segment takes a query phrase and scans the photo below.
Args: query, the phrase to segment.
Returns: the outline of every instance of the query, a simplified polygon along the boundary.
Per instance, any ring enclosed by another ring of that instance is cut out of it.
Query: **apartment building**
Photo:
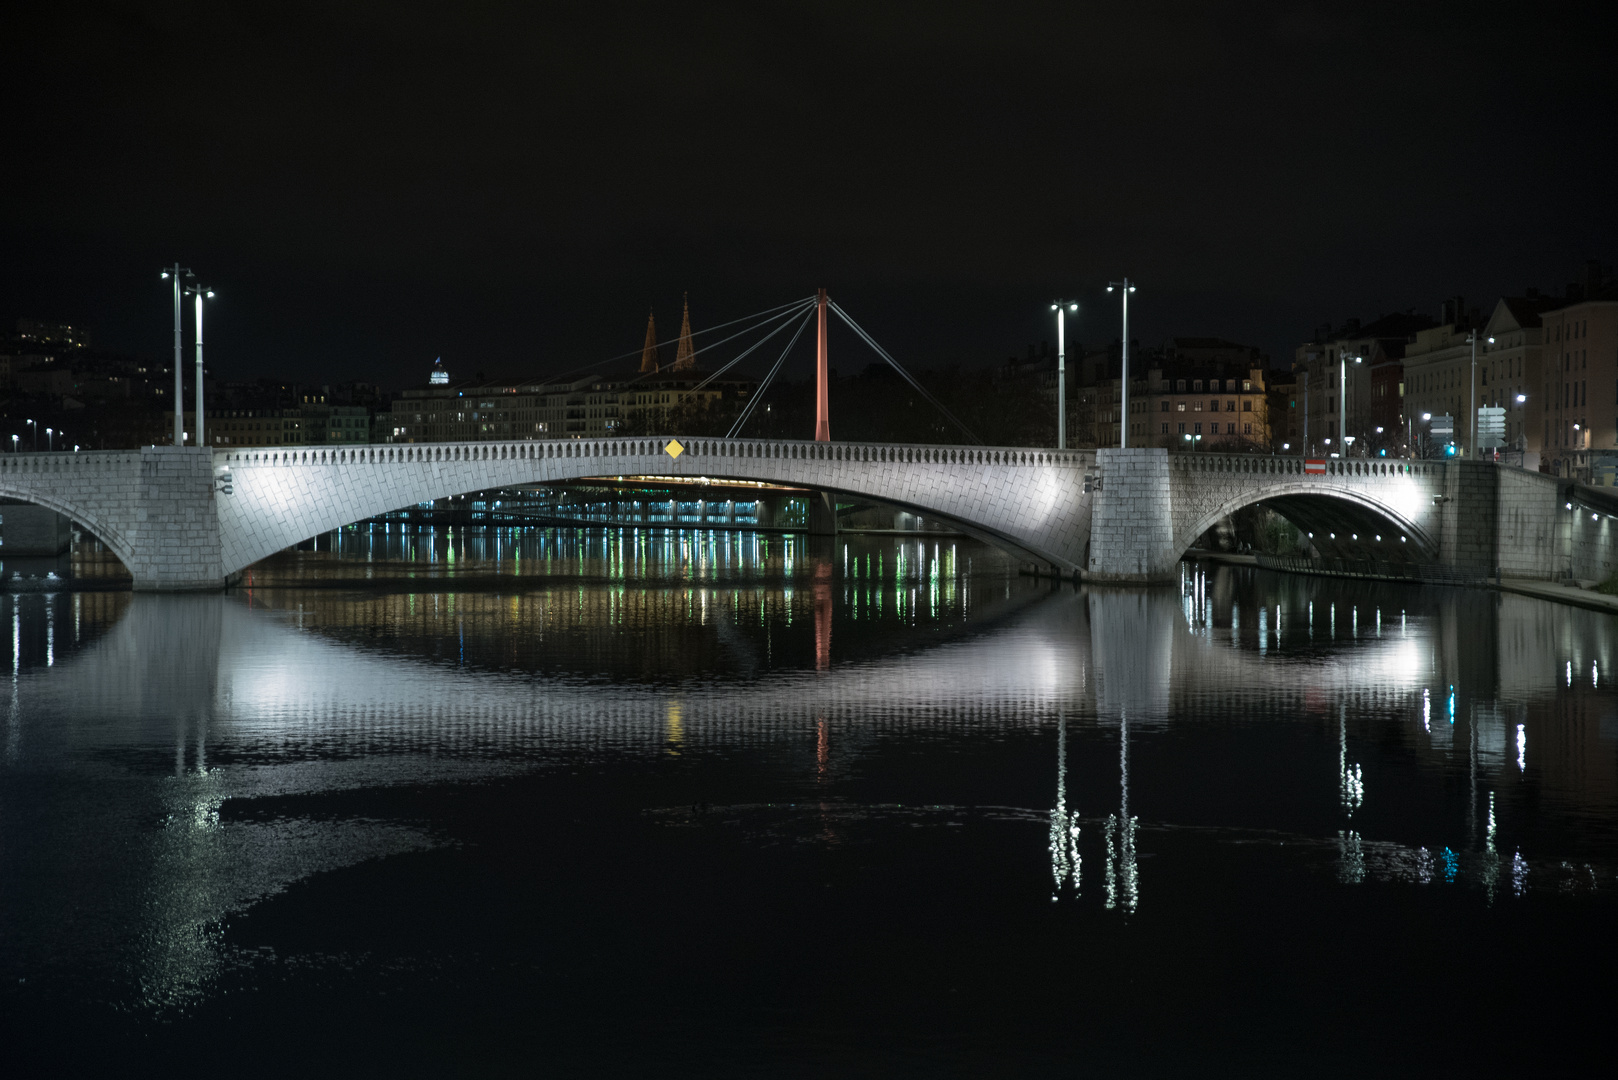
[[[1532,404],[1530,426],[1537,426],[1545,471],[1611,487],[1618,464],[1618,285],[1610,282],[1568,298],[1564,305],[1542,315],[1542,361],[1537,379],[1532,380],[1527,396]]]

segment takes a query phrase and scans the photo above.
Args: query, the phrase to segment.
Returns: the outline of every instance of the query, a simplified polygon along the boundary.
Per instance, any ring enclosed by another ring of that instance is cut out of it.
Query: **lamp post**
[[[185,292],[195,296],[196,332],[195,387],[194,394],[195,400],[196,430],[195,445],[206,446],[204,432],[203,375],[203,298],[211,298],[215,295],[213,290],[202,286],[188,286]]]
[[[47,436],[47,452],[51,452],[53,448],[52,443],[53,429],[49,427],[46,428]]]
[[[1126,276],[1122,281],[1109,283],[1107,291],[1122,290],[1122,374],[1121,415],[1127,418],[1128,413],[1128,383],[1129,379],[1128,358],[1129,331],[1128,326],[1128,299],[1130,294],[1136,291],[1136,287]],[[1120,448],[1127,448],[1127,419],[1120,426]]]
[[[13,454],[18,452],[19,435],[13,433],[10,437],[13,445]]]
[[[1340,420],[1338,434],[1339,440],[1346,440],[1346,365],[1349,355],[1343,351],[1340,355],[1340,383],[1339,406]],[[1343,441],[1342,457],[1346,458],[1349,441]],[[1360,364],[1363,358],[1359,356],[1354,356],[1355,363]]]
[[[1077,312],[1078,306],[1076,302],[1057,300],[1052,302],[1051,309],[1057,313],[1058,345],[1058,401],[1057,405],[1058,449],[1066,450],[1065,430],[1065,314],[1069,311]]]
[[[1187,433],[1183,437],[1184,439],[1192,444],[1192,450],[1194,454],[1196,451],[1196,445],[1204,436]]]
[[[1479,339],[1477,330],[1472,329],[1466,340],[1471,347],[1469,388],[1470,408],[1469,438],[1468,455],[1475,459],[1477,455],[1477,349]],[[1488,344],[1493,344],[1495,339],[1491,336],[1484,339]]]
[[[37,442],[38,426],[35,420],[29,419],[25,422],[31,427],[31,443],[33,451],[37,453]]]
[[[174,402],[174,445],[183,446],[183,410],[182,353],[181,274],[194,280],[195,274],[188,268],[181,268],[177,262],[173,267],[163,270],[160,276],[164,281],[172,279],[174,311],[174,375],[175,379]]]

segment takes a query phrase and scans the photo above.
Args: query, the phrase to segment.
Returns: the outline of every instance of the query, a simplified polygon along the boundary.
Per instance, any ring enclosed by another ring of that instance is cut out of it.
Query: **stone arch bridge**
[[[315,535],[415,503],[497,487],[562,482],[590,477],[643,475],[764,481],[871,500],[951,522],[967,533],[1018,553],[1043,569],[1102,581],[1143,582],[1169,579],[1185,549],[1222,516],[1254,502],[1266,502],[1313,535],[1322,554],[1395,560],[1487,563],[1542,577],[1566,541],[1556,481],[1481,464],[1389,461],[1331,461],[1324,472],[1308,472],[1302,458],[1252,455],[1172,454],[1162,450],[1055,451],[1050,449],[702,438],[687,439],[679,456],[668,454],[669,438],[635,438],[218,450],[166,447],[110,452],[0,455],[0,496],[36,503],[71,517],[109,546],[130,570],[138,590],[220,589],[254,562]]]

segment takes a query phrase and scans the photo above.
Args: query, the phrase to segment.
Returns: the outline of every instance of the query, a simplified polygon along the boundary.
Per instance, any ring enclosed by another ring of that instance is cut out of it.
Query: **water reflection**
[[[1081,828],[1077,816],[1069,814],[1067,807],[1067,725],[1065,715],[1059,715],[1057,729],[1057,771],[1056,804],[1051,813],[1049,845],[1054,887],[1052,902],[1059,900],[1069,879],[1072,881],[1072,894],[1075,898],[1080,895],[1082,882],[1082,860],[1078,847]]]
[[[1613,660],[1612,621],[1592,613],[1499,594],[1332,583],[1191,566],[1179,589],[1065,591],[1017,578],[988,553],[917,552],[914,545],[847,541],[821,549],[782,544],[773,580],[696,540],[669,543],[655,575],[645,548],[609,537],[547,549],[553,564],[519,588],[506,584],[523,542],[500,543],[499,566],[474,575],[460,546],[455,581],[417,586],[409,559],[364,557],[312,551],[260,568],[254,589],[227,596],[182,597],[96,593],[0,597],[12,635],[12,685],[3,716],[6,778],[61,776],[30,815],[0,817],[0,864],[8,881],[66,881],[18,867],[96,865],[101,876],[73,922],[63,918],[64,886],[27,884],[11,901],[0,968],[36,974],[49,956],[131,965],[143,1003],[178,1007],[240,962],[221,937],[221,920],[314,875],[448,843],[430,821],[380,810],[321,816],[308,808],[326,796],[537,775],[565,766],[669,768],[704,777],[740,761],[781,804],[811,806],[821,843],[842,845],[901,806],[1003,807],[1006,820],[1040,823],[1024,850],[1028,894],[1129,916],[1146,906],[1198,903],[1161,884],[1189,871],[1172,860],[1227,858],[1235,848],[1273,847],[1278,872],[1330,873],[1346,886],[1375,881],[1474,888],[1486,901],[1611,884],[1618,861],[1618,721],[1598,673]],[[1081,892],[1084,846],[1104,867],[1098,896]],[[1011,755],[1032,746],[1043,761],[1025,791]],[[990,755],[1004,767],[960,773],[946,762]],[[890,761],[900,746],[916,760],[900,783]],[[1194,832],[1210,846],[1200,855],[1168,842]],[[612,571],[645,560],[638,585]],[[1056,753],[1055,806],[1050,803],[1049,749]]]

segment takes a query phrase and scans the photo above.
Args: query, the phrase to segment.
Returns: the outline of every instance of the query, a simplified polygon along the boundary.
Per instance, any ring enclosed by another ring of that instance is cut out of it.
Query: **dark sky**
[[[648,305],[671,334],[687,289],[698,328],[826,288],[905,362],[992,361],[1052,333],[1047,302],[1060,293],[1087,301],[1071,335],[1092,344],[1118,335],[1117,307],[1099,291],[1110,277],[1137,278],[1132,336],[1223,335],[1284,355],[1319,322],[1436,305],[1454,292],[1480,302],[1531,284],[1560,289],[1591,258],[1618,258],[1612,4],[1472,4],[1086,3],[535,4],[135,3],[48,3],[0,16],[0,109],[7,137],[0,222],[0,314],[84,322],[111,346],[160,355],[169,342],[170,303],[156,268],[179,258],[223,293],[210,320],[210,366],[224,375],[416,382],[438,354],[455,373],[547,373],[639,347]],[[864,366],[851,341],[834,340],[833,364]]]

